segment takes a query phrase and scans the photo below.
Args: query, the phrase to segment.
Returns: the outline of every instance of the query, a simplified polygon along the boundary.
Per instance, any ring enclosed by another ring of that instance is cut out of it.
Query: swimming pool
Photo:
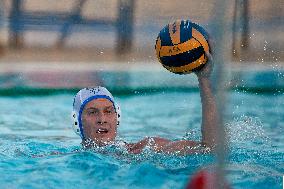
[[[214,157],[209,155],[167,156],[146,151],[141,155],[133,155],[125,154],[119,157],[115,155],[118,149],[105,149],[110,153],[85,151],[81,150],[80,139],[72,132],[70,114],[72,108],[73,92],[64,94],[35,96],[0,96],[0,188],[132,188],[183,188],[191,176],[199,169],[203,167],[210,167],[214,162]],[[283,94],[260,94],[237,92],[230,92],[230,102],[227,108],[231,111],[226,122],[230,143],[228,162],[226,169],[227,177],[233,188],[281,188],[284,171],[284,140],[283,129],[284,121]],[[164,92],[149,93],[145,92],[131,95],[115,95],[122,108],[122,123],[119,129],[119,137],[127,141],[136,141],[145,136],[160,136],[172,139],[188,138],[194,140],[200,140],[201,105],[198,91],[170,91]],[[62,152],[62,155],[50,154],[54,151]]]

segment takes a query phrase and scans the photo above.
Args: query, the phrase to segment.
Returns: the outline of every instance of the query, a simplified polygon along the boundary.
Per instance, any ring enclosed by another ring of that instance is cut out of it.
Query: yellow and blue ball
[[[160,62],[165,68],[171,72],[178,74],[187,74],[200,68],[207,62],[207,58],[205,52],[209,52],[209,42],[208,44],[209,37],[207,32],[199,25],[188,20],[178,20],[164,27],[160,32],[157,38],[155,47],[157,56]]]

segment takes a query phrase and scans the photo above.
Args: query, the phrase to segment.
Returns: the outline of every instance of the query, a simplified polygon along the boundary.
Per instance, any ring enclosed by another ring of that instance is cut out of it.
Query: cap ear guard
[[[117,117],[117,125],[120,125],[121,119],[121,111],[120,107],[116,102],[115,105]]]
[[[75,133],[81,137],[82,139],[82,133],[81,135],[78,119],[78,117],[75,111],[73,110],[71,115],[72,119],[72,123],[73,121],[72,126],[72,127]]]

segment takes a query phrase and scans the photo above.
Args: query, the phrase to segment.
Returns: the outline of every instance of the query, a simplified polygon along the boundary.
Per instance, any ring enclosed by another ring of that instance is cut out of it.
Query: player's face
[[[100,99],[95,99],[87,103],[82,113],[82,122],[84,134],[85,138],[89,138],[96,142],[99,145],[103,145],[108,143],[114,140],[117,134],[117,116],[112,102],[108,100],[103,98],[98,98]]]

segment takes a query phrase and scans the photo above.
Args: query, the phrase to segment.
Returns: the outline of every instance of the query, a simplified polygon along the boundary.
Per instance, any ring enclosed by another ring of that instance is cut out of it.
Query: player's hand
[[[211,54],[206,52],[205,55],[207,58],[208,59],[206,64],[200,69],[194,72],[197,76],[199,78],[209,78],[211,75],[213,69],[213,65],[212,56]]]

